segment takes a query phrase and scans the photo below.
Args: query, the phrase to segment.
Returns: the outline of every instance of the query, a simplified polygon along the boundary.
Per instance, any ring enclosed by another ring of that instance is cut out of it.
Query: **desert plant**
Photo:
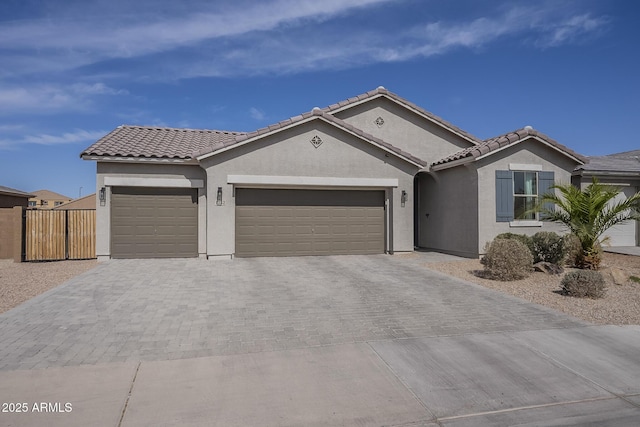
[[[577,236],[581,244],[581,252],[578,256],[577,264],[579,268],[598,270],[601,259],[597,246],[601,243],[600,238],[604,232],[613,226],[628,220],[640,220],[640,192],[618,202],[613,201],[619,192],[618,188],[600,183],[594,177],[592,183],[582,190],[571,184],[555,185],[551,188],[558,189],[561,195],[549,193],[542,196],[536,209],[543,213],[542,219],[561,223],[568,227],[571,233]],[[547,206],[553,203],[554,207]]]
[[[532,239],[529,235],[519,234],[508,232],[505,233],[502,233],[496,236],[495,239],[509,239],[516,240],[524,244],[532,253],[533,255],[532,246]]]
[[[486,277],[497,280],[506,281],[521,279],[526,277],[532,272],[533,257],[528,247],[523,243],[514,239],[496,239],[488,245],[485,256],[480,260],[484,267],[484,273]]]
[[[575,266],[578,264],[578,260],[582,252],[582,247],[581,243],[579,239],[576,235],[572,234],[567,234],[563,236],[565,252],[566,252],[566,264],[570,266]]]
[[[601,298],[605,295],[606,291],[604,278],[600,272],[587,270],[578,270],[566,274],[561,282],[562,292],[566,295],[584,298],[582,297],[595,298],[593,299]]]
[[[534,234],[531,238],[531,248],[534,259],[534,263],[541,262],[548,262],[553,264],[560,265],[564,259],[566,254],[565,249],[565,244],[564,240],[561,236],[553,232],[543,231]]]

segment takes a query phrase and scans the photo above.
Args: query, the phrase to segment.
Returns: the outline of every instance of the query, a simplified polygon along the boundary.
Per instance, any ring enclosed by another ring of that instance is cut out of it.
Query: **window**
[[[551,191],[551,188],[554,184],[554,172],[538,170],[496,170],[496,222],[515,222],[511,225],[517,226],[526,225],[538,225],[539,214],[532,212],[527,212],[538,204],[538,196],[543,195]]]
[[[54,204],[54,206],[58,206],[64,203],[61,201],[55,201]]]
[[[37,206],[37,202],[35,201],[28,201],[28,206],[31,207],[35,207]]]
[[[529,212],[537,205],[538,189],[538,181],[537,172],[526,171],[513,171],[514,220],[536,220],[537,214],[534,212]]]

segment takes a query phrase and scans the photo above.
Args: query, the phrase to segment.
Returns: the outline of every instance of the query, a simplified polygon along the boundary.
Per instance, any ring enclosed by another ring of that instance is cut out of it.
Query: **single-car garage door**
[[[638,242],[636,238],[637,232],[636,228],[638,225],[638,221],[629,220],[608,229],[603,235],[609,237],[608,245],[613,246],[636,246]],[[637,189],[634,187],[623,187],[621,191],[613,201],[614,202],[618,202],[623,201],[636,193]]]
[[[151,188],[129,187],[113,187],[111,197],[111,254],[113,258],[154,258],[197,257],[198,253],[197,239],[198,229],[197,189],[187,188]]]
[[[384,191],[315,190],[251,189],[237,188],[236,193],[236,257],[353,254],[376,254],[384,252]]]

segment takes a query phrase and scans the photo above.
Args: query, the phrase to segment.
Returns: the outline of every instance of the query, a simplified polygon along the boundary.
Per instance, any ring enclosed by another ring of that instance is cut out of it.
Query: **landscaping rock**
[[[535,271],[537,271],[552,275],[556,275],[560,274],[565,270],[561,266],[547,262],[539,262],[535,264],[534,263],[533,267]]]
[[[626,283],[629,279],[629,275],[626,271],[616,267],[611,267],[610,269],[610,273],[612,277],[613,281],[616,285],[622,285]]]

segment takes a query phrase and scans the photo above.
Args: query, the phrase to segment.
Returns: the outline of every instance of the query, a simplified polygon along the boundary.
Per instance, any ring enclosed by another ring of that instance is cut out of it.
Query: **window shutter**
[[[544,171],[538,173],[538,196],[541,197],[548,193],[551,193],[555,190],[551,188],[554,184],[554,172],[550,171]],[[547,209],[553,209],[554,203],[546,203],[542,206]],[[541,213],[539,218],[544,219],[545,215]]]
[[[496,222],[508,222],[513,220],[514,210],[514,198],[513,194],[512,171],[504,171],[496,170]]]

